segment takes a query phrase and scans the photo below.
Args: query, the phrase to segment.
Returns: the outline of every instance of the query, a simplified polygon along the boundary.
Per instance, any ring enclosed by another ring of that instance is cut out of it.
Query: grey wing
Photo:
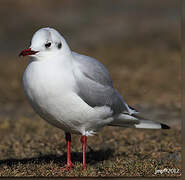
[[[122,112],[125,112],[130,114],[130,109],[121,96],[113,87],[112,79],[111,78],[106,68],[100,62],[93,58],[75,53],[73,51],[73,55],[75,59],[74,62],[75,67],[74,70],[74,75],[76,79],[77,85],[77,92],[80,97],[89,105],[92,107],[99,106],[108,106],[112,109],[114,114],[118,114]]]

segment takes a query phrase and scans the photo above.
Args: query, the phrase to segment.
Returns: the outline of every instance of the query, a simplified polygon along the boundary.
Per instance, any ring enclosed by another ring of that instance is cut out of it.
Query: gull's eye
[[[62,45],[60,42],[58,45],[58,49],[59,49],[63,46]]]
[[[51,45],[50,41],[49,43],[46,43],[45,46],[47,48],[49,48]]]

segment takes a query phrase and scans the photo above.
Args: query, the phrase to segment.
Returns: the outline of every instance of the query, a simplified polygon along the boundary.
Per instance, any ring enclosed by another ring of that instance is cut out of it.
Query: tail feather
[[[139,128],[150,129],[170,129],[170,127],[164,124],[157,122],[155,122],[147,120],[140,120],[140,123],[135,125],[135,128]]]
[[[115,120],[108,125],[113,126],[130,127],[136,128],[153,129],[169,129],[171,128],[167,125],[159,122],[156,122],[149,120],[146,119],[138,116],[139,115],[133,114],[132,115],[126,114],[122,114],[120,115],[116,118],[115,119]]]

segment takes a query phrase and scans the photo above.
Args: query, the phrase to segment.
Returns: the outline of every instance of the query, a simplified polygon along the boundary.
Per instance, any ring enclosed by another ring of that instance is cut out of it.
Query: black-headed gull
[[[70,50],[69,46],[63,37],[55,29],[46,27],[38,30],[33,36],[30,48],[23,51],[19,54],[23,56],[30,55],[30,61],[23,75],[23,86],[25,94],[35,111],[45,120],[49,123],[61,129],[65,132],[67,145],[67,169],[71,169],[73,165],[71,162],[70,150],[71,138],[71,134],[82,134],[81,138],[83,154],[83,169],[86,169],[86,158],[85,156],[87,137],[94,134],[106,125],[138,128],[159,129],[168,129],[170,126],[156,122],[149,121],[139,117],[136,115],[138,112],[126,104],[122,97],[113,86],[112,80],[106,68],[97,60],[91,57],[79,54]]]

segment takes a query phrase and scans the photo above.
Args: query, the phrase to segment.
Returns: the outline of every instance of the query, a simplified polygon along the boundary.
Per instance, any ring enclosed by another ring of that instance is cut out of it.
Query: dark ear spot
[[[61,49],[62,45],[60,42],[58,45],[58,49]]]

